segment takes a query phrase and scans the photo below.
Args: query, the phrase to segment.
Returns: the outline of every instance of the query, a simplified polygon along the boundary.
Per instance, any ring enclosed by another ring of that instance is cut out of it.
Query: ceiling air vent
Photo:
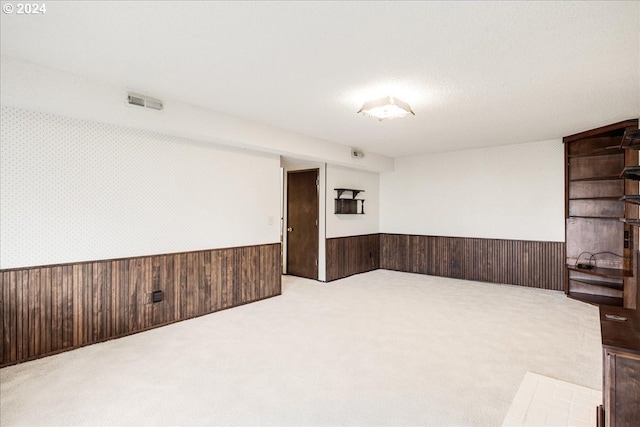
[[[148,108],[156,110],[162,110],[163,108],[162,102],[159,100],[153,99],[130,93],[128,96],[128,104]]]

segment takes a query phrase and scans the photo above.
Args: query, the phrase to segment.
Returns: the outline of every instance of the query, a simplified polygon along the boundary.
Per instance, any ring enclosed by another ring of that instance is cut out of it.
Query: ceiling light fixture
[[[376,118],[380,121],[387,119],[392,119],[406,116],[406,115],[411,114],[415,115],[408,103],[400,100],[392,96],[386,96],[386,97],[371,101],[365,102],[362,107],[358,112],[368,116]]]

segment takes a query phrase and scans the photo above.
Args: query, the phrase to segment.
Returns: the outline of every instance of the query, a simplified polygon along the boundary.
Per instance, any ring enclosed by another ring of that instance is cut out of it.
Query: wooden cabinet
[[[565,291],[569,297],[592,303],[632,308],[637,306],[637,284],[638,216],[640,168],[638,164],[638,148],[640,144],[635,145],[639,120],[629,120],[565,137],[565,193],[566,243]]]
[[[603,403],[598,412],[598,427],[617,427],[636,426],[640,425],[640,311],[615,307],[606,307],[600,306],[600,313],[603,353]]]

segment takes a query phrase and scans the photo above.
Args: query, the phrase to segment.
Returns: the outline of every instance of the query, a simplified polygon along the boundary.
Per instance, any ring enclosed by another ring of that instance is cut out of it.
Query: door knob
[[[288,232],[292,232],[293,230],[293,228],[292,227],[288,227],[287,230]]]

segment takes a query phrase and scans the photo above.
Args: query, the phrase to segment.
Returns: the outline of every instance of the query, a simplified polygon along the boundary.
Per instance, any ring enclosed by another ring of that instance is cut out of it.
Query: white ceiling
[[[69,1],[47,1],[44,16],[2,14],[1,53],[108,83],[124,86],[157,98],[178,100],[283,129],[393,157],[551,139],[640,115],[640,1],[569,2],[357,2]],[[355,114],[365,100],[391,94],[410,103],[417,116],[382,122]]]

